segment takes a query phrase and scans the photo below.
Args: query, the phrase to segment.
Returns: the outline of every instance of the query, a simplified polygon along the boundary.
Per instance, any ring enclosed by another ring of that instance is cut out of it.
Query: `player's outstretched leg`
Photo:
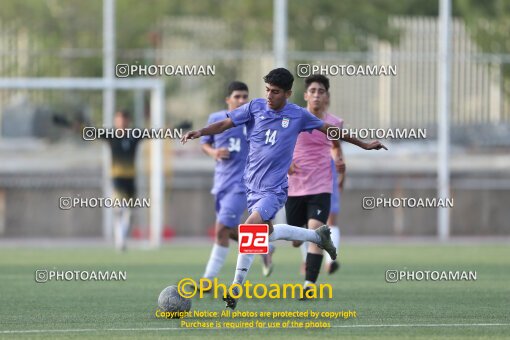
[[[226,247],[215,243],[213,246],[203,277],[211,280],[216,277],[217,277],[220,271],[223,266],[229,251],[229,247],[227,245]],[[208,292],[212,290],[212,285],[203,290],[204,292]]]
[[[330,256],[332,260],[336,260],[337,255],[336,250],[336,248],[333,243],[331,237],[331,231],[329,227],[327,225],[323,225],[314,231],[320,236],[321,242],[316,244],[321,248],[325,250]]]
[[[116,209],[115,214],[114,232],[114,236],[115,248],[119,251],[125,251],[127,247],[127,238],[129,235],[130,228],[131,212],[129,208],[124,207]]]
[[[304,295],[299,300],[305,300],[309,298],[307,293],[316,283],[319,276],[323,258],[324,257],[323,252],[317,244],[310,243],[307,250],[305,270]],[[324,226],[321,226],[321,221],[313,219],[308,220],[308,229],[314,230],[320,228],[324,228]]]
[[[218,220],[215,224],[216,239],[211,252],[203,277],[212,281],[213,279],[217,277],[224,264],[229,251],[229,237],[237,235],[237,232],[233,232],[233,228],[229,228],[224,224],[219,221]],[[203,287],[202,291],[206,293],[212,291],[212,284],[207,287]]]
[[[328,273],[328,274],[332,274],[337,271],[340,267],[340,263],[336,260],[332,260],[328,253],[325,255],[326,265],[326,269]],[[340,239],[341,236],[340,232],[340,228],[336,226],[330,226],[331,232],[331,238],[334,245],[337,250],[337,252],[339,251]]]
[[[336,249],[333,244],[330,236],[331,232],[328,226],[324,225],[315,230],[311,230],[284,224],[278,224],[274,226],[273,233],[269,236],[269,241],[282,240],[287,240],[292,241],[296,240],[301,241],[308,241],[317,244],[320,248],[325,250],[331,257],[334,261],[337,258]]]
[[[234,298],[227,292],[225,297],[223,299],[225,302],[226,303],[226,307],[224,308],[229,308],[233,310],[236,308],[237,304],[237,299]],[[238,294],[238,291],[236,287],[232,288],[235,294]]]
[[[269,245],[269,249],[268,254],[263,254],[261,255],[262,261],[262,272],[265,277],[269,277],[270,276],[272,272],[274,267],[273,265],[272,256],[275,250],[275,246],[271,243]]]
[[[255,254],[239,254],[237,260],[236,271],[234,279],[233,284],[237,284],[242,285],[244,282],[247,276],[254,259]],[[228,291],[223,299],[226,303],[226,308],[235,309],[237,304],[237,300],[229,295]]]
[[[300,300],[307,300],[308,298],[306,292],[311,289],[310,285],[315,285],[318,278],[323,259],[323,255],[310,252],[308,251],[306,261],[306,268],[304,288],[304,293]]]
[[[309,243],[307,242],[303,242],[300,247],[300,251],[302,256],[302,262],[300,270],[300,272],[303,275],[307,274],[306,273],[306,260],[308,251],[308,247]]]

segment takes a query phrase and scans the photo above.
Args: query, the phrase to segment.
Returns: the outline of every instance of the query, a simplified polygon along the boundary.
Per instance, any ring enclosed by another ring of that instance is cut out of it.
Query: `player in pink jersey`
[[[341,172],[336,171],[335,163],[332,157],[331,163],[333,181],[331,197],[331,202],[329,216],[326,224],[330,227],[332,241],[338,252],[340,248],[340,234],[341,236],[340,228],[337,223],[337,217],[340,212],[341,198],[341,194],[343,191],[343,187],[345,180],[345,176],[346,174],[345,169]],[[337,260],[333,260],[326,252],[325,257],[325,269],[328,274],[332,274],[340,268],[340,264]],[[308,242],[304,242],[300,247],[303,261],[301,268],[301,273],[304,277],[306,273],[306,261],[308,250]],[[326,109],[329,109],[330,92],[328,90],[327,97]],[[342,147],[340,143],[340,154],[343,159]],[[334,152],[332,152],[332,156],[335,157]],[[343,119],[342,121],[342,127],[343,125]]]
[[[343,172],[345,168],[340,147],[334,144],[320,133],[314,131],[310,133],[302,133],[298,136],[289,173],[289,180],[288,199],[285,206],[286,208],[287,224],[305,227],[314,230],[327,223],[330,211],[333,180],[334,175],[331,165],[332,154],[337,172]],[[313,75],[305,79],[305,90],[304,97],[307,104],[307,110],[328,124],[342,128],[343,124],[342,120],[326,112],[328,101],[329,79],[322,75]],[[323,250],[309,243],[306,259],[305,289],[317,281],[323,257]],[[302,242],[294,241],[294,246],[300,246]]]
[[[331,165],[333,173],[333,180],[330,211],[329,216],[327,221],[327,225],[330,226],[332,242],[339,251],[340,244],[340,236],[341,234],[339,225],[337,222],[337,217],[340,212],[341,199],[341,195],[343,191],[343,184],[344,186],[346,172],[344,166],[344,170],[340,172],[337,171],[333,160]],[[334,261],[326,252],[325,257],[325,268],[328,274],[332,274],[340,268],[340,263],[335,259]],[[328,92],[326,108],[327,110],[329,107],[330,93]]]

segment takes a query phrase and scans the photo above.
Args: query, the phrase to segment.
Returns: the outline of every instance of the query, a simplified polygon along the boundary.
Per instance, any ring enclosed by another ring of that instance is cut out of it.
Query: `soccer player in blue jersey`
[[[328,128],[333,128],[300,106],[287,102],[292,93],[294,77],[287,69],[278,68],[269,72],[264,78],[266,85],[266,98],[255,99],[228,113],[227,118],[197,131],[190,131],[183,136],[181,143],[207,135],[214,135],[241,124],[246,124],[249,149],[247,161],[244,172],[249,216],[245,223],[250,224],[269,224],[269,241],[282,240],[313,242],[328,252],[332,259],[336,259],[336,250],[331,240],[329,227],[325,225],[315,230],[310,230],[285,224],[273,225],[271,221],[287,200],[287,172],[291,163],[295,144],[300,132],[317,129],[326,134]],[[254,254],[239,254],[233,284],[243,284],[253,261]],[[342,139],[367,150],[387,148],[378,141],[366,143],[350,136],[342,136]],[[228,295],[224,299],[228,308],[235,309],[237,300]]]
[[[216,278],[223,265],[229,250],[229,238],[237,239],[237,229],[242,215],[247,206],[245,185],[242,179],[248,153],[248,145],[246,137],[246,129],[244,125],[240,125],[216,135],[207,135],[201,137],[202,150],[216,161],[213,187],[211,192],[215,197],[216,220],[215,225],[215,241],[203,277],[209,279]],[[249,94],[247,85],[243,82],[235,81],[229,84],[226,98],[227,110],[223,110],[210,114],[208,121],[209,125],[227,118],[227,112],[232,111],[247,102]],[[209,291],[212,286],[204,290]]]

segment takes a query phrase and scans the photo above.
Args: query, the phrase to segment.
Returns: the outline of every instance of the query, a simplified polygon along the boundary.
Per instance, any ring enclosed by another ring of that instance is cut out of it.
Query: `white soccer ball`
[[[180,295],[178,291],[177,286],[173,285],[165,288],[160,294],[158,298],[158,305],[161,311],[168,312],[186,312],[190,311],[191,307],[191,299],[185,298]]]

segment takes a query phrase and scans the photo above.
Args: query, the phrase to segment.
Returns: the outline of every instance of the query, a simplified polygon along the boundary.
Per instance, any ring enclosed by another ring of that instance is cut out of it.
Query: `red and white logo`
[[[254,254],[267,254],[269,249],[268,245],[269,243],[269,226],[266,224],[241,224],[238,229],[239,239],[239,253]]]

